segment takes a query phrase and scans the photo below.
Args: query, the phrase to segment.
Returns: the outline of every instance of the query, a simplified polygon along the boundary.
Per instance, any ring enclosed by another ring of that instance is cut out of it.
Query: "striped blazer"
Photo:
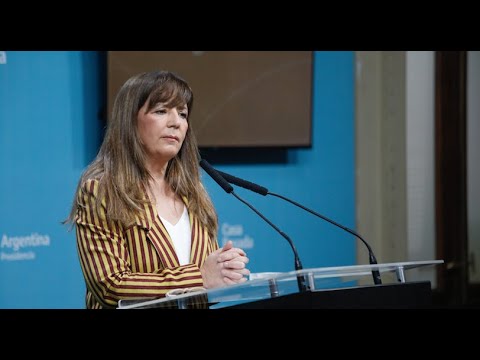
[[[120,299],[131,300],[149,299],[163,297],[170,289],[203,286],[200,268],[207,256],[218,248],[218,242],[209,238],[206,228],[202,226],[197,218],[190,213],[189,217],[192,231],[190,263],[181,266],[174,249],[173,243],[154,206],[150,203],[145,204],[146,216],[137,215],[134,224],[125,229],[117,222],[107,221],[105,215],[105,200],[99,213],[93,210],[98,190],[98,180],[87,180],[82,186],[77,196],[78,204],[76,219],[76,235],[79,258],[86,284],[86,308],[115,308]],[[183,199],[186,204],[188,199]]]

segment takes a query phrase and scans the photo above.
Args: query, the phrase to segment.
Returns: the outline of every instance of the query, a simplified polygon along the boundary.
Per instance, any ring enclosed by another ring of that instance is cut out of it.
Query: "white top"
[[[189,221],[188,211],[186,206],[184,206],[184,210],[182,215],[177,224],[173,225],[165,219],[159,215],[161,220],[169,234],[171,239],[172,239],[177,256],[181,265],[185,265],[190,263],[191,241],[191,225]]]

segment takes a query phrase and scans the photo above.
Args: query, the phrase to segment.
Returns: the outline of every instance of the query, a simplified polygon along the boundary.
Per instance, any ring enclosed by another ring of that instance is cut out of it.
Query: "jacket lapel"
[[[207,234],[206,229],[202,226],[196,216],[189,212],[189,218],[192,232],[191,237],[191,245],[190,262],[195,264],[200,267],[203,263],[210,252],[215,249],[211,249],[209,238]],[[187,203],[186,199],[183,200]]]
[[[161,221],[154,206],[149,201],[144,204],[146,218],[139,218],[137,225],[143,226],[148,232],[147,237],[153,244],[164,267],[170,268],[179,266],[179,261],[175,251],[173,243],[168,232]]]

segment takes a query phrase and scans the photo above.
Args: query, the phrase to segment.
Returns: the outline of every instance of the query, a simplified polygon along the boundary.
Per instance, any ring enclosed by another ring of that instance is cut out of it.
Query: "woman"
[[[170,72],[160,71],[140,74],[127,80],[116,97],[104,140],[98,154],[81,177],[68,221],[76,226],[77,243],[80,261],[87,287],[86,308],[115,308],[120,299],[132,300],[160,298],[172,289],[198,287],[212,288],[244,282],[249,271],[245,266],[249,260],[243,250],[233,247],[231,241],[219,250],[217,239],[218,220],[214,207],[200,180],[198,164],[199,156],[196,140],[188,120],[192,110],[193,94],[187,82]]]

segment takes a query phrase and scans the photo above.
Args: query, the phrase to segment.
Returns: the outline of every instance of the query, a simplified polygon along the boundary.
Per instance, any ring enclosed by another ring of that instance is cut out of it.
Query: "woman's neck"
[[[161,183],[165,181],[165,177],[166,171],[168,164],[168,162],[162,163],[156,162],[152,162],[148,163],[147,161],[146,168],[151,176],[157,183]]]
[[[176,224],[180,218],[183,212],[184,206],[183,202],[179,196],[178,196],[167,182],[165,176],[168,163],[153,162],[146,165],[146,167],[152,178],[149,184],[149,195],[153,204],[156,208],[158,214],[172,224]]]
[[[170,185],[166,182],[164,178],[157,180],[153,179],[150,183],[150,196],[153,203],[159,215],[170,223],[174,225],[178,222],[182,214],[184,209],[184,205],[181,199],[173,190]]]

